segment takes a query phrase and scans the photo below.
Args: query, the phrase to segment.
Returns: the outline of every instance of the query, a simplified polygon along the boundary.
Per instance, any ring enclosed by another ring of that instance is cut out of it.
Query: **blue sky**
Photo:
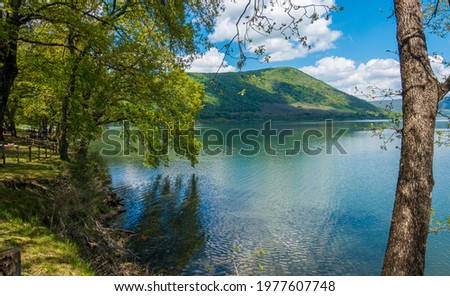
[[[273,67],[286,66],[295,67],[344,91],[355,94],[355,87],[364,91],[371,87],[400,89],[400,80],[398,58],[394,52],[397,50],[395,17],[391,17],[393,12],[393,0],[372,0],[362,1],[340,0],[294,0],[301,3],[328,4],[334,4],[345,7],[343,11],[333,13],[329,21],[322,20],[312,25],[305,25],[304,32],[312,46],[312,50],[307,51],[298,43],[292,42],[288,43],[275,34],[263,38],[255,34],[255,44],[265,44],[268,51],[272,58],[270,63],[248,62],[243,70],[250,70]],[[210,37],[210,41],[220,46],[228,41],[235,31],[234,25],[247,0],[236,0],[236,4],[229,0],[225,0],[227,8],[223,15],[218,18],[215,31]],[[215,72],[224,55],[214,48],[204,56],[193,63],[191,71],[200,72]],[[439,37],[427,35],[430,55],[436,52],[442,54],[444,58],[449,58],[450,39],[443,39]],[[434,68],[438,75],[442,79],[450,74],[450,69],[441,64],[441,57],[432,58]],[[221,71],[236,71],[234,59],[226,58],[228,66]],[[272,18],[281,23],[283,16],[282,10],[273,13]]]

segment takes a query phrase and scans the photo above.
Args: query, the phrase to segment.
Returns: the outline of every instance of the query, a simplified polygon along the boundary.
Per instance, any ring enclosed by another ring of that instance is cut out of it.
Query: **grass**
[[[43,198],[25,189],[16,190],[8,188],[0,184],[0,250],[11,248],[21,248],[22,260],[22,275],[94,275],[94,271],[79,255],[79,251],[76,245],[68,241],[59,238],[54,234],[40,221],[43,213],[47,211],[48,204]],[[20,163],[17,163],[16,150],[7,151],[6,165],[0,164],[0,180],[35,179],[54,179],[62,173],[63,165],[56,155],[45,158],[37,159],[37,148],[33,147],[32,151],[33,161],[29,162],[27,146],[21,146],[21,151],[26,152],[21,154]],[[41,149],[41,156],[45,156],[43,149]]]
[[[70,162],[63,162],[55,155],[48,154],[47,159],[42,148],[40,160],[35,157],[37,149],[33,148],[32,161],[29,161],[27,153],[21,153],[21,160],[17,164],[17,149],[8,149],[6,166],[0,161],[0,250],[19,247],[22,251],[23,275],[117,275],[140,274],[141,270],[140,266],[128,261],[129,254],[123,244],[126,237],[120,232],[103,226],[103,222],[119,211],[112,204],[117,202],[117,197],[106,187],[110,179],[105,168],[96,155],[73,154]],[[29,151],[25,138],[10,138],[6,142],[21,146],[21,150]]]
[[[26,222],[18,218],[10,218],[6,220],[0,218],[0,249],[17,248],[21,249],[22,261],[22,275],[42,276],[55,275],[94,275],[93,271],[88,264],[81,259],[77,248],[74,244],[59,239],[45,227],[41,225],[36,221]]]
[[[95,275],[92,269],[79,255],[79,251],[75,244],[69,242],[59,238],[55,235],[39,221],[40,214],[45,208],[45,201],[36,197],[31,191],[9,189],[0,184],[0,250],[11,248],[17,248],[21,249],[22,255],[22,269],[23,275]]]
[[[0,180],[11,178],[32,179],[36,178],[43,179],[48,179],[57,177],[61,172],[61,167],[62,163],[57,154],[52,154],[51,148],[45,149],[44,146],[55,145],[54,143],[46,143],[43,141],[31,140],[21,135],[21,137],[12,137],[5,134],[6,143],[12,143],[16,146],[20,146],[20,152],[19,163],[17,159],[18,153],[16,148],[5,148],[5,155],[6,165],[3,164],[3,152],[0,146]],[[32,143],[31,156],[31,162],[30,159],[30,155],[29,144]],[[41,148],[37,148],[40,144]]]
[[[7,158],[7,163],[5,166],[0,162],[0,180],[11,178],[38,178],[43,179],[54,178],[61,174],[61,170],[62,162],[56,157],[52,157],[46,159],[36,160],[30,161],[21,159],[21,163],[17,163],[17,159]]]

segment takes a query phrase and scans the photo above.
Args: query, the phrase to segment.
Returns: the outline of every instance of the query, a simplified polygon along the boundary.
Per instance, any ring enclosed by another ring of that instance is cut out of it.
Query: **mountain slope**
[[[365,101],[338,90],[325,83],[310,76],[294,68],[282,67],[281,68],[267,69],[236,73],[219,73],[214,80],[215,73],[190,73],[191,77],[204,84],[207,95],[204,108],[200,114],[201,119],[208,120],[226,119],[239,120],[257,120],[261,119],[284,120],[300,120],[332,118],[336,119],[351,118],[361,119],[366,118],[382,117],[385,112]]]
[[[392,99],[386,98],[388,99],[380,100],[376,100],[370,101],[370,103],[377,107],[395,112],[402,112],[402,100],[400,99]],[[447,116],[450,112],[450,97],[445,97],[439,104],[439,111]]]

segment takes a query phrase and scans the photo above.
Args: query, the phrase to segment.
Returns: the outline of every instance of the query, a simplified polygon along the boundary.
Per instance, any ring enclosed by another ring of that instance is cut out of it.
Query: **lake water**
[[[303,152],[292,156],[284,156],[285,146],[292,147],[292,138],[287,139],[286,146],[271,144],[278,152],[276,156],[269,155],[263,151],[253,156],[242,156],[236,152],[246,145],[235,143],[233,155],[201,156],[199,164],[193,169],[186,160],[173,161],[170,166],[153,170],[142,167],[142,158],[137,156],[104,157],[111,173],[114,190],[125,198],[126,211],[116,222],[118,226],[137,232],[129,243],[132,250],[148,268],[150,272],[168,275],[216,275],[235,274],[260,275],[378,275],[381,270],[389,229],[399,162],[398,140],[387,146],[387,152],[380,148],[383,142],[368,131],[369,122],[334,122],[334,133],[340,128],[349,129],[338,141],[348,154],[342,154],[334,148],[332,154],[307,155]],[[433,206],[437,219],[450,215],[450,192],[449,188],[450,148],[436,147],[434,172],[436,184],[433,195]],[[426,275],[450,275],[450,233],[429,234],[426,267]],[[324,122],[312,123],[272,123],[272,129],[291,129],[297,137],[307,130],[324,131]],[[262,124],[240,124],[202,125],[202,129],[217,129],[223,132],[235,128],[262,129]],[[311,137],[310,148],[325,148],[323,138]],[[447,132],[447,122],[439,122],[437,126]]]

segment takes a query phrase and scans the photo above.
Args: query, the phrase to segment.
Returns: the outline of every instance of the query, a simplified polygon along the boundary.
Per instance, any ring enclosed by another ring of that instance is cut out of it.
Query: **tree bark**
[[[70,96],[68,93],[67,95],[63,97],[61,108],[61,113],[60,126],[61,126],[59,142],[59,149],[60,159],[64,161],[68,161],[69,159],[68,151],[69,147],[68,138],[68,112],[69,106]]]
[[[438,103],[441,99],[440,90],[440,85],[433,72],[429,61],[422,19],[422,8],[421,1],[415,0],[394,0],[397,23],[397,39],[399,50],[401,70],[403,107],[403,120],[401,155],[399,173],[394,207],[388,243],[382,271],[382,275],[424,275],[426,244],[430,219],[432,192],[434,184],[433,173],[433,162],[435,123],[438,107]]]
[[[0,141],[4,141],[3,128],[5,121],[5,116],[7,109],[7,105],[10,92],[15,79],[18,73],[17,60],[17,43],[20,23],[19,20],[19,8],[21,7],[22,1],[18,0],[10,0],[11,12],[6,12],[2,11],[1,17],[4,24],[5,33],[0,40],[0,132]]]
[[[62,98],[61,113],[60,128],[59,149],[60,159],[65,161],[69,161],[69,156],[68,151],[69,147],[68,136],[69,125],[68,118],[70,101],[75,93],[76,85],[76,76],[78,71],[80,59],[76,55],[74,41],[74,36],[71,31],[68,38],[68,45],[70,53],[69,61],[71,64],[71,68],[69,80],[68,90],[66,95]]]
[[[15,115],[16,111],[14,110],[9,109],[7,113],[8,113],[9,128],[10,134],[13,137],[17,137],[17,131],[15,121]]]
[[[48,135],[47,124],[47,119],[45,116],[41,118],[41,121],[39,131],[41,137],[45,139],[46,139]]]
[[[17,137],[17,132],[16,125],[14,120],[11,120],[10,125],[10,133],[12,137]]]

